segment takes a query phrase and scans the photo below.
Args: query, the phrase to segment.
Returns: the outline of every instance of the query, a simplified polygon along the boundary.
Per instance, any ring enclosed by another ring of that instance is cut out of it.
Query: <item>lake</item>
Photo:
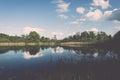
[[[0,80],[120,80],[120,51],[119,49],[117,50],[103,49],[97,48],[90,46],[77,47],[73,47],[63,46],[64,47],[56,46],[26,46],[24,47],[0,47]]]

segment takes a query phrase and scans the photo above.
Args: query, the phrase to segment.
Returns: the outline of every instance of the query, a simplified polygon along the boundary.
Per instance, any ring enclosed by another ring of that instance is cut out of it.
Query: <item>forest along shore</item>
[[[104,32],[99,32],[95,33],[91,31],[87,31],[89,32],[85,31],[80,33],[80,32],[77,33],[71,36],[65,37],[64,39],[58,40],[56,35],[54,35],[54,37],[52,39],[47,37],[41,36],[40,36],[37,32],[33,31],[31,32],[27,35],[16,36],[12,36],[2,33],[0,33],[0,46],[66,46],[79,47],[84,45],[95,44],[96,44],[96,46],[108,47],[112,45],[114,45],[116,48],[116,44],[117,46],[120,40],[120,31],[115,34],[114,36],[108,35]]]

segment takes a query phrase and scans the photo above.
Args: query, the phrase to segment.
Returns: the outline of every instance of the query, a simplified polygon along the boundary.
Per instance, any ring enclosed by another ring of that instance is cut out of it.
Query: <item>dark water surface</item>
[[[98,49],[94,47],[50,47],[40,46],[42,47],[36,46],[28,46],[24,47],[0,47],[0,80],[120,80],[120,50],[112,50]]]

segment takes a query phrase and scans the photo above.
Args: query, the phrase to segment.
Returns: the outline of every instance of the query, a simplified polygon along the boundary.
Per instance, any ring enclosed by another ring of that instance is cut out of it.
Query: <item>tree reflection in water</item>
[[[26,60],[21,63],[23,65],[19,65],[21,67],[14,67],[14,65],[18,65],[17,64],[14,64],[12,67],[14,68],[10,69],[6,69],[6,70],[1,68],[1,64],[0,67],[0,80],[120,80],[120,75],[119,77],[120,71],[120,63],[119,50],[116,51],[112,50],[100,49],[88,46],[86,47],[61,47],[37,46],[28,46],[24,47],[19,47],[19,50],[18,48],[6,47],[0,48],[0,52],[2,52],[3,53],[8,51],[11,50],[19,51],[20,50],[24,52],[22,53],[25,59],[29,59],[31,60]],[[30,58],[34,58],[35,61],[34,61]],[[5,66],[6,68],[9,66]],[[46,53],[44,52],[45,50],[46,52]],[[53,54],[54,53],[56,54]],[[35,59],[36,58],[38,59]]]

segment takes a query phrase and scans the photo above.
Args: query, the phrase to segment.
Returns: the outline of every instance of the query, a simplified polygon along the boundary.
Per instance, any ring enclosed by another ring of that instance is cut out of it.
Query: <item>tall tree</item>
[[[38,33],[34,31],[33,31],[29,33],[28,37],[28,41],[33,42],[39,42],[40,41],[40,37]]]

